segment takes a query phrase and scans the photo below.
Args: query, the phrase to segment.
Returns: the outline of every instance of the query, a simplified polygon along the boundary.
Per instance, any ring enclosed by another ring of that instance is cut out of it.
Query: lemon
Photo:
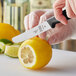
[[[0,39],[0,53],[3,53],[5,51],[5,47],[6,45],[10,45],[13,44],[10,40],[4,39]]]
[[[10,57],[16,58],[17,56],[18,58],[18,52],[20,45],[9,45],[11,46],[7,45],[5,49],[5,53],[4,54]]]
[[[19,49],[18,55],[19,59],[19,60],[24,67],[30,69],[39,69],[45,66],[45,65],[49,63],[49,62],[52,57],[52,49],[50,45],[44,40],[41,39],[37,37],[30,39],[23,42]]]
[[[0,23],[0,39],[7,39],[11,41],[12,41],[12,37],[13,37],[20,34],[20,32],[19,31],[14,29],[11,25],[3,23]]]
[[[12,45],[21,45],[23,43],[21,42],[19,43],[15,43]]]
[[[5,44],[1,42],[0,43],[0,53],[3,53],[5,49]]]

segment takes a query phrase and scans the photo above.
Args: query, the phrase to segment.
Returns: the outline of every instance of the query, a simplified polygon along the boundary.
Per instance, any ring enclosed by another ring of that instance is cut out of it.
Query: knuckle
[[[42,15],[40,18],[40,20],[43,20],[44,16]]]
[[[27,19],[29,15],[26,15],[24,18],[25,21]]]
[[[45,21],[47,19],[47,15],[45,14],[41,16],[40,19],[41,20]]]
[[[31,17],[33,15],[34,17],[35,13],[36,12],[31,12],[30,15]]]
[[[56,2],[53,4],[53,8],[56,8],[57,7],[57,3]]]
[[[36,17],[37,16],[36,12],[32,12],[28,15],[31,17]]]
[[[55,15],[56,19],[60,21],[61,19],[61,17],[57,15],[56,16]]]
[[[32,12],[31,14],[30,12],[30,18],[32,19],[33,18],[35,20],[39,19],[39,17],[36,12]]]

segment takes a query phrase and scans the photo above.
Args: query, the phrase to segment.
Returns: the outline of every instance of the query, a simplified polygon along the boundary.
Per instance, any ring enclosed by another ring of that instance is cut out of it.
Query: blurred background
[[[11,25],[16,29],[20,31],[21,33],[25,31],[24,24],[24,17],[31,12],[39,9],[50,9],[54,8],[52,7],[54,2],[56,1],[54,0],[0,0],[0,23],[7,23]],[[76,51],[76,45],[75,47],[76,43],[76,40],[74,39],[75,40],[71,39],[69,40],[67,40],[59,44],[53,45],[52,48],[59,49],[63,49],[71,51]]]

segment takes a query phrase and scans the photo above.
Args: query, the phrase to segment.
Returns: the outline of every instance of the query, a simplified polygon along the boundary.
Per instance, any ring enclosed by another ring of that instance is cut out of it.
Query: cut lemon
[[[7,45],[5,49],[5,53],[4,54],[10,57],[16,58],[17,56],[18,58],[18,52],[20,45],[10,45],[12,46]]]
[[[37,37],[30,39],[23,42],[19,49],[18,56],[20,61],[23,66],[29,69],[39,69],[43,67],[47,64],[48,64],[48,63],[50,60],[52,56],[52,49],[50,45],[44,40],[41,39]]]

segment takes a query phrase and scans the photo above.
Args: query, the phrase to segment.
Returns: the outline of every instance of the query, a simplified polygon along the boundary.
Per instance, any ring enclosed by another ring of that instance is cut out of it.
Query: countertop
[[[51,60],[49,64],[45,67],[39,70],[30,70],[23,67],[20,63],[18,59],[11,58],[7,56],[3,55],[0,55],[0,76],[76,76],[76,52],[67,51],[55,49],[53,49],[53,55]]]

